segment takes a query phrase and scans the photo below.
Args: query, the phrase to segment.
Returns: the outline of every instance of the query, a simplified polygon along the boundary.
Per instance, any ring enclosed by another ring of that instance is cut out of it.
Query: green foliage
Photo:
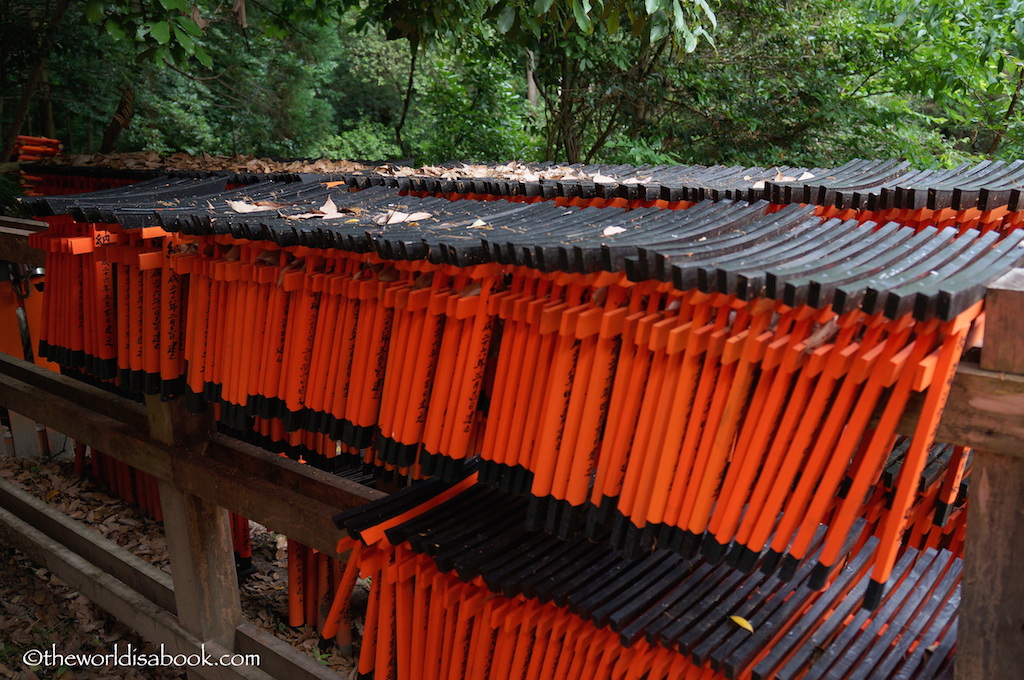
[[[120,139],[121,150],[236,152],[286,157],[321,156],[379,159],[412,156],[417,162],[527,160],[649,164],[676,163],[829,166],[857,157],[899,157],[921,165],[951,165],[968,158],[1024,156],[1024,3],[1019,0],[786,0],[636,0],[381,0],[265,0],[241,3],[209,0],[87,0],[71,4],[48,60],[48,81],[31,110],[30,130],[42,135],[50,113],[69,150],[93,152],[126,84],[135,90],[135,119]],[[33,33],[44,9],[34,3],[0,0],[8,11],[0,12],[0,96],[11,102],[39,55]],[[530,81],[535,84],[535,105],[527,101]],[[0,109],[0,125],[6,124],[10,106]]]
[[[920,0],[873,0],[868,6],[867,16],[873,21],[893,61],[873,80],[876,84],[926,97],[929,105],[943,119],[941,125],[946,135],[968,139],[965,148],[974,153],[993,154],[1003,144],[1009,153],[1020,157],[1024,151],[1024,117],[1021,112],[1021,90],[1024,83],[1024,4],[1017,0],[947,0],[943,2],[927,2]]]
[[[330,64],[322,61],[299,40],[282,42],[265,36],[254,36],[247,51],[231,50],[232,36],[216,35],[222,29],[211,27],[207,36],[222,68],[217,74],[197,78],[169,69],[155,69],[147,72],[145,86],[136,98],[137,122],[124,137],[127,145],[162,151],[183,150],[192,153],[246,153],[292,157],[316,154],[322,139],[332,132],[330,105],[317,96],[320,90],[329,86]],[[319,38],[329,44],[330,32]]]
[[[137,48],[140,60],[149,60],[159,65],[170,63],[183,64],[192,59],[207,67],[212,66],[212,58],[203,42],[203,27],[206,23],[198,6],[185,0],[160,0],[156,2],[138,2],[134,0],[87,0],[84,9],[84,17],[89,23],[99,25],[116,41],[131,40]]]
[[[905,157],[920,165],[953,164],[971,154],[962,141],[966,135],[937,114],[935,99],[905,85],[898,85],[900,47],[889,24],[876,23],[865,7],[854,4],[840,6],[819,0],[793,0],[785,5],[767,0],[762,2],[730,2],[719,6],[715,49],[704,46],[670,66],[663,58],[650,69],[659,89],[631,117],[631,122],[610,147],[596,156],[617,162],[632,158],[645,163],[655,141],[654,153],[692,163],[828,166],[842,163],[854,157]]]
[[[415,133],[418,159],[429,164],[452,160],[463,160],[471,162],[496,161],[534,157],[536,143],[529,130],[532,118],[519,95],[513,75],[499,62],[480,59],[453,62],[439,59],[434,66],[422,98],[422,114]]]
[[[709,30],[716,26],[716,17],[706,0],[569,0],[558,2],[551,0],[497,0],[487,15],[496,18],[498,31],[514,40],[529,42],[529,36],[538,41],[543,41],[546,35],[567,38],[577,34],[588,36],[602,30],[612,36],[621,29],[650,43],[656,43],[668,38],[687,52],[693,51],[701,38],[711,42]]]
[[[376,161],[391,159],[398,159],[401,155],[401,150],[394,141],[393,130],[375,121],[367,120],[353,128],[329,136],[323,140],[312,155],[330,159],[346,159]]]
[[[23,215],[23,208],[17,199],[22,195],[16,174],[0,174],[0,214],[12,216],[19,216]]]

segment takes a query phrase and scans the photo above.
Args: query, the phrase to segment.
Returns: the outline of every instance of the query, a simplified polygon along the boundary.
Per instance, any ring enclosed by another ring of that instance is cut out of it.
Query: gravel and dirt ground
[[[106,654],[130,644],[144,653],[151,653],[156,649],[47,570],[37,566],[17,551],[0,543],[0,679],[59,680],[167,680],[186,677],[181,670],[144,668],[28,667],[21,658],[28,649],[49,650],[54,643],[61,654]],[[0,454],[0,478],[15,484],[159,568],[169,572],[169,563],[162,526],[109,493],[98,482],[74,474],[71,460],[65,455],[49,461],[29,458],[11,459]],[[320,637],[310,625],[294,629],[286,625],[287,603],[287,575],[284,538],[253,523],[252,539],[254,572],[240,587],[243,611],[247,619],[337,670],[344,679],[355,675],[352,659],[338,654],[332,645],[322,652],[318,644]],[[360,633],[362,620],[355,620],[356,634]]]

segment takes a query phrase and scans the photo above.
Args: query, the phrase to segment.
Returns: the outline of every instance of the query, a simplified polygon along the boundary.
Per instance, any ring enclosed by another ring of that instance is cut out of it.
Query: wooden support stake
[[[202,641],[215,643],[228,650],[234,650],[236,627],[243,622],[227,511],[218,505],[183,491],[170,481],[160,480],[159,489],[174,588],[177,613],[183,627]],[[195,454],[204,451],[213,430],[212,414],[193,415],[187,412],[182,400],[163,401],[157,396],[146,396],[151,438],[171,446],[179,446]],[[189,677],[202,675],[193,670],[189,672]]]
[[[1021,677],[1020,653],[1024,648],[1024,458],[977,450],[974,454],[966,539],[955,674],[956,680],[1014,680]],[[986,298],[986,335],[980,362],[981,369],[1024,375],[1024,269],[1015,269],[989,286]],[[1017,417],[1024,419],[1023,411]]]

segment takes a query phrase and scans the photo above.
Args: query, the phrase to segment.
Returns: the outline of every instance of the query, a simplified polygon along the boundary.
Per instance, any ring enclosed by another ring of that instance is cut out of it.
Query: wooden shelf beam
[[[45,251],[29,246],[28,241],[28,236],[33,233],[48,228],[47,224],[43,222],[0,216],[0,260],[25,264],[35,267],[45,266]]]
[[[0,404],[169,483],[191,494],[242,515],[313,548],[333,554],[340,534],[331,520],[335,513],[384,497],[384,493],[314,469],[278,455],[216,435],[210,439],[206,455],[161,443],[140,433],[141,406],[113,396],[84,384],[79,392],[66,379],[10,356],[0,359]],[[123,420],[111,414],[117,405],[125,406]],[[16,372],[24,381],[10,376],[9,372]]]

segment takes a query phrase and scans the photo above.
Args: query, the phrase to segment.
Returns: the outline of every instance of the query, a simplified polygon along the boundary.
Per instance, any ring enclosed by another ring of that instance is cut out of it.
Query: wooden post
[[[228,516],[225,509],[179,489],[171,482],[160,480],[159,489],[174,588],[177,614],[183,627],[201,641],[215,643],[228,650],[234,650],[235,631],[242,618]],[[162,443],[188,449],[194,453],[203,452],[213,431],[212,413],[195,415],[187,413],[182,399],[164,402],[157,396],[147,396],[146,401],[151,436]],[[201,673],[190,669],[189,678],[202,678]]]
[[[957,680],[1015,680],[1021,677],[1021,653],[1024,648],[1024,441],[1015,456],[975,450],[969,503],[955,672]],[[1024,269],[1015,269],[993,283],[986,294],[986,332],[980,363],[982,369],[1024,375]]]

